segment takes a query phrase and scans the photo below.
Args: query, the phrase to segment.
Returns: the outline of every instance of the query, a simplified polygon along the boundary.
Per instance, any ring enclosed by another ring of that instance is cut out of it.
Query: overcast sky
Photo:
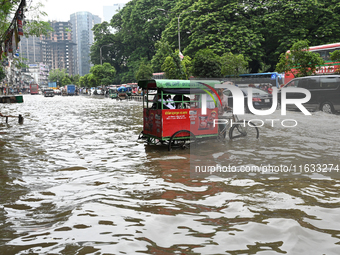
[[[117,3],[127,3],[129,0],[40,0],[45,7],[41,9],[49,15],[43,19],[46,21],[48,20],[65,21],[70,20],[70,15],[77,12],[86,11],[98,16],[103,20],[103,6],[111,6]],[[32,1],[33,6],[35,1]]]

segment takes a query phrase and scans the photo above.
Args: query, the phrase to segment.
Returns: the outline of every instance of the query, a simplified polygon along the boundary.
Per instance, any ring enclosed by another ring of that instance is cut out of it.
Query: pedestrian
[[[268,86],[268,87],[267,91],[271,94],[272,94],[273,90],[271,86]]]

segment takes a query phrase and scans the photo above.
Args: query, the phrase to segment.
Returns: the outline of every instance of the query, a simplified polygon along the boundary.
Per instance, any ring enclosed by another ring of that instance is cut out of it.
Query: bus
[[[331,44],[328,44],[316,46],[309,47],[309,51],[313,52],[318,53],[325,62],[324,66],[320,66],[316,72],[318,74],[334,74],[336,70],[340,67],[340,62],[333,62],[330,58],[330,53],[334,52],[336,50],[340,50],[340,43],[335,43]],[[296,77],[294,77],[293,73],[295,73],[295,69],[293,69],[289,72],[285,73],[285,83],[287,83]],[[291,51],[287,51],[288,54]]]
[[[282,84],[283,85],[285,84],[284,81],[285,75],[277,72],[268,72],[264,73],[259,73],[241,74],[237,76],[226,76],[225,78],[229,81],[230,81],[234,82],[237,86],[241,87],[245,86],[248,87],[250,83],[251,85],[252,83],[255,87],[259,87],[262,85],[271,85],[269,86],[280,88]]]
[[[39,85],[37,84],[30,84],[30,93],[31,95],[35,95],[39,94]]]
[[[166,77],[165,76],[165,72],[161,72],[159,73],[153,73],[152,79],[165,79]]]

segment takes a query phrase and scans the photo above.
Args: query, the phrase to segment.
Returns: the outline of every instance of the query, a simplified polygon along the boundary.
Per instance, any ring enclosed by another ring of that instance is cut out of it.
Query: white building
[[[90,48],[94,41],[94,35],[92,29],[95,24],[101,23],[101,18],[88,12],[78,12],[70,15],[70,21],[72,25],[72,41],[76,44],[74,47],[74,64],[75,74],[79,74],[82,76],[88,74],[91,66],[90,61]]]

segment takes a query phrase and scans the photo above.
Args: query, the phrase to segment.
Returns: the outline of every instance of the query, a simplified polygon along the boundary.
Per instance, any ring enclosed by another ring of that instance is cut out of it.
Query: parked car
[[[272,95],[266,91],[256,88],[252,88],[252,99],[253,105],[255,109],[268,109],[272,107]],[[248,108],[248,101],[247,103],[248,97],[248,87],[240,87],[239,89],[243,92],[244,96],[245,112],[248,113],[250,112]],[[228,105],[229,107],[233,107],[233,98],[232,94],[230,90],[226,89],[223,93],[228,97]]]
[[[285,85],[283,88],[292,87],[303,88],[309,90],[311,94],[311,98],[308,102],[303,104],[306,109],[311,111],[315,111],[320,110],[326,113],[335,113],[336,111],[340,111],[340,75],[320,75],[318,76],[310,76],[295,78]],[[306,94],[300,93],[287,93],[287,98],[293,99],[298,98],[304,98]],[[287,109],[294,110],[298,109],[295,105],[291,104],[287,104]],[[278,97],[279,101],[281,100],[280,90]]]
[[[44,97],[53,97],[54,95],[54,90],[52,89],[45,89],[43,92]]]
[[[54,94],[57,95],[61,95],[61,93],[60,89],[54,89]]]

